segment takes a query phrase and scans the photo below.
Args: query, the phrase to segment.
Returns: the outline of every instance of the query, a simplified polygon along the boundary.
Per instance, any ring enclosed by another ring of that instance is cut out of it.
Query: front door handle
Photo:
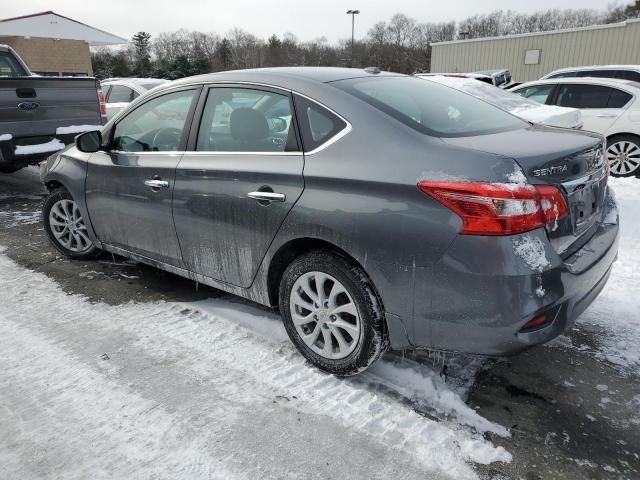
[[[613,118],[617,116],[614,114],[597,114],[596,116],[599,118]]]
[[[145,180],[144,183],[147,186],[152,188],[152,190],[157,191],[161,189],[162,188],[167,188],[169,187],[169,183],[168,181],[164,181],[158,178],[156,178],[149,180]]]
[[[277,193],[268,191],[254,191],[247,194],[248,197],[262,202],[286,202],[286,195],[281,193]]]

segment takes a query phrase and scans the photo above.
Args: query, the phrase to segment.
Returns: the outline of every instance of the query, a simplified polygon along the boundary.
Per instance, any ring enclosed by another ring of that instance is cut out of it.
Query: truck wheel
[[[314,251],[299,257],[292,262],[284,272],[280,287],[280,310],[289,338],[305,358],[321,370],[340,376],[354,375],[363,371],[379,358],[388,348],[388,343],[382,304],[371,281],[363,270],[348,259],[327,251]]]
[[[69,192],[63,188],[58,188],[50,193],[43,205],[43,220],[45,231],[50,241],[56,249],[64,255],[72,259],[84,260],[96,257],[100,251],[93,243],[87,233],[87,227],[78,206]]]

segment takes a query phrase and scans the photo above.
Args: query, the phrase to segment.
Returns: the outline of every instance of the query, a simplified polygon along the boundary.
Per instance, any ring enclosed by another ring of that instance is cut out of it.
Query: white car
[[[581,110],[585,130],[593,131],[603,135],[607,141],[607,157],[610,167],[610,171],[613,176],[632,176],[640,174],[640,84],[632,81],[602,78],[556,78],[525,83],[510,91],[542,104],[577,108]]]
[[[583,125],[581,112],[574,108],[550,106],[543,105],[523,98],[510,92],[486,83],[470,78],[456,76],[432,75],[416,74],[415,76],[446,85],[474,96],[513,114],[527,121],[555,127],[578,129]]]
[[[542,79],[551,79],[573,77],[616,78],[616,79],[640,82],[640,65],[595,65],[591,66],[572,67],[555,70],[542,77]]]
[[[109,79],[101,81],[101,88],[105,98],[107,114],[107,120],[109,120],[117,113],[123,109],[137,97],[156,87],[168,82],[169,80],[150,78],[119,78],[117,79]]]

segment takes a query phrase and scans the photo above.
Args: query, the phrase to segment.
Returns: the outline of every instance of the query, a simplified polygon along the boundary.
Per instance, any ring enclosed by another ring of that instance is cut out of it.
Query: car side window
[[[631,99],[632,95],[628,93],[618,89],[611,89],[611,93],[608,101],[607,108],[621,108],[625,106]]]
[[[614,70],[586,70],[581,72],[580,73],[579,77],[607,78],[615,78],[617,72]]]
[[[554,74],[547,77],[545,78],[550,79],[565,78],[578,76],[578,73],[574,71],[570,71],[566,72],[563,72]]]
[[[547,85],[535,85],[522,88],[514,92],[528,99],[536,102],[541,104],[545,104],[554,86],[552,83]]]
[[[107,99],[109,94],[110,88],[111,90],[111,85],[102,85],[101,88],[103,94],[105,99]]]
[[[120,121],[116,124],[111,145],[112,149],[125,152],[146,152],[175,151],[179,149],[185,127],[185,123],[194,100],[196,90],[185,90],[164,95],[148,101],[129,113]]]
[[[112,87],[107,100],[109,104],[110,103],[130,103],[134,98],[134,91],[130,88],[123,85],[112,85]]]
[[[296,95],[295,100],[299,121],[301,134],[304,147],[307,152],[314,150],[332,138],[347,127],[347,123],[330,111],[318,104],[306,98]]]
[[[247,88],[216,87],[209,90],[200,123],[196,145],[196,151],[227,152],[282,152],[299,150],[292,122],[292,109],[289,96],[269,91]]]
[[[564,107],[571,107],[581,109],[607,108],[610,94],[612,89],[609,87],[599,85],[579,84],[565,84],[559,86],[558,96],[556,100],[556,105]]]
[[[629,80],[631,81],[640,82],[640,72],[625,70],[621,70],[616,73],[616,78],[619,79]]]

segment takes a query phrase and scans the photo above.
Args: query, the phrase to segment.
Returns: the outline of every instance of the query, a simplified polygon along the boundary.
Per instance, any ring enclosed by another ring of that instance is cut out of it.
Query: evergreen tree
[[[150,73],[151,69],[150,44],[151,36],[149,33],[141,31],[132,37],[132,42],[135,52],[135,71],[136,75],[142,77],[146,76]]]

